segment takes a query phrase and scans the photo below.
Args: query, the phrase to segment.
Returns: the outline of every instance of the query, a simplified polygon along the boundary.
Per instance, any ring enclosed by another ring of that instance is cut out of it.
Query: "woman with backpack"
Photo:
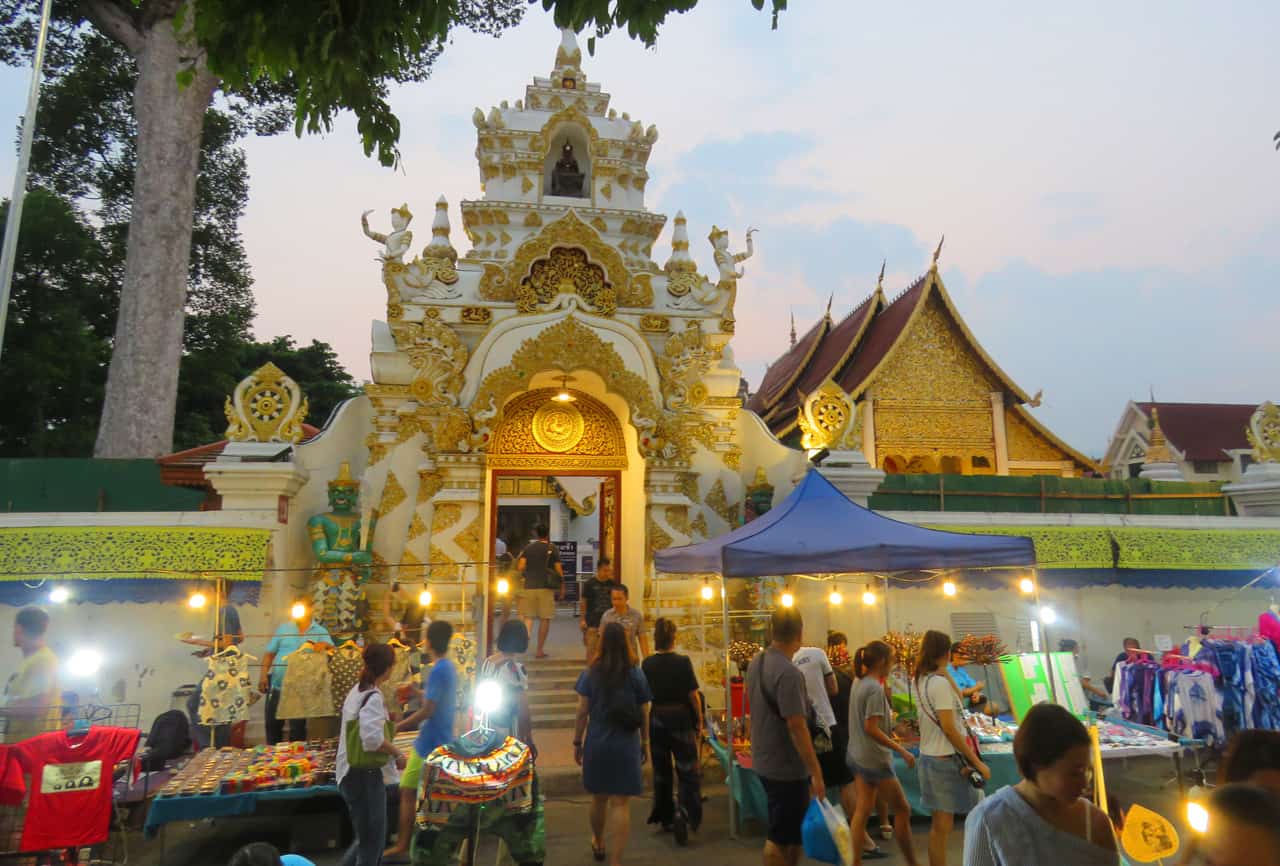
[[[592,797],[589,817],[592,836],[591,846],[594,859],[602,863],[608,854],[611,866],[620,866],[630,829],[630,797],[643,795],[642,764],[647,759],[651,695],[647,681],[640,669],[632,665],[625,628],[617,623],[611,623],[602,628],[598,653],[591,666],[579,676],[575,689],[579,696],[573,744],[576,762],[583,767],[583,785]],[[608,852],[605,844],[607,826],[611,827]]]
[[[406,763],[405,755],[393,744],[394,728],[390,721],[379,686],[387,680],[395,659],[394,650],[386,644],[372,643],[363,652],[364,668],[357,683],[348,694],[343,704],[335,767],[338,786],[352,822],[354,842],[341,861],[342,866],[377,866],[381,863],[387,828],[387,786],[396,784]]]
[[[482,662],[477,679],[497,682],[503,689],[503,706],[489,717],[489,726],[511,736],[527,745],[536,760],[537,751],[533,741],[528,696],[528,674],[519,657],[528,651],[529,633],[522,621],[509,619],[500,629],[496,642],[497,651]]]

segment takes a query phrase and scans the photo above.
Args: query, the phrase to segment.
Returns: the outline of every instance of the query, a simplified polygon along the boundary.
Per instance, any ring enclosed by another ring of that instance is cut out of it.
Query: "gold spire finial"
[[[795,347],[797,340],[797,334],[794,314],[794,310],[792,308],[790,315],[791,322],[790,327],[790,343],[791,347]]]
[[[939,260],[945,239],[945,234],[943,234],[933,254],[931,269],[936,272],[938,267]]]
[[[343,461],[340,465],[338,475],[330,481],[328,486],[331,488],[342,487],[356,488],[360,485],[352,476],[349,462]]]
[[[831,320],[831,310],[834,296],[832,292],[829,296],[828,302],[826,306],[825,317],[827,320]]]
[[[882,259],[882,266],[879,275],[876,290],[878,292],[882,291],[883,287],[883,282],[885,274],[885,269],[887,261],[886,259]]]
[[[1173,455],[1161,428],[1157,408],[1153,405],[1151,413],[1151,431],[1150,442],[1144,460],[1144,465],[1174,462]]]

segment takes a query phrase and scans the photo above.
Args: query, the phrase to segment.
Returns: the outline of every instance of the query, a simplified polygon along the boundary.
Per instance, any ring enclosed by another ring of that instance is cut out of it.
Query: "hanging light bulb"
[[[307,613],[307,608],[305,604],[301,602],[297,602],[292,605],[290,613],[291,617],[295,620],[300,620],[306,617]]]
[[[1035,583],[1030,577],[1024,577],[1019,582],[1019,589],[1023,594],[1030,595],[1034,593],[1035,589]]]
[[[1056,622],[1057,616],[1055,611],[1050,606],[1041,606],[1039,613],[1039,619],[1042,624],[1047,625],[1052,625]]]
[[[510,584],[507,578],[500,578],[496,584],[496,590],[498,595],[505,596],[510,592]]]
[[[956,596],[957,592],[957,586],[953,581],[948,580],[943,583],[942,589],[945,596],[950,597]]]
[[[877,601],[877,597],[874,591],[873,592],[868,584],[862,595],[862,603],[866,606],[873,606]]]
[[[562,379],[561,387],[558,393],[551,398],[555,401],[562,403],[572,402],[576,399],[568,387],[568,383],[570,378],[567,374],[563,374],[560,378]]]
[[[206,605],[208,600],[206,595],[202,592],[197,590],[191,594],[187,602],[189,607],[196,610],[203,609]]]
[[[420,593],[418,599],[419,606],[424,607],[428,607],[431,605],[433,596],[430,590],[424,587],[424,588]]]
[[[779,600],[782,607],[785,608],[789,608],[793,607],[795,600],[793,594],[788,591],[782,593]]]
[[[703,584],[700,591],[702,600],[711,601],[714,596],[714,591],[708,580],[704,580]]]
[[[829,595],[829,603],[833,606],[838,606],[842,604],[843,598],[842,594],[837,589],[833,589]]]
[[[58,586],[51,590],[48,597],[50,602],[54,604],[62,604],[69,600],[70,596],[69,590],[65,587]]]

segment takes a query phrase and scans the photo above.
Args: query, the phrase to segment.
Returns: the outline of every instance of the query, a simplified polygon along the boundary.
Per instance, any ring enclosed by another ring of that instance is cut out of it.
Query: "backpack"
[[[187,752],[191,745],[189,722],[185,714],[179,710],[169,710],[156,717],[146,739],[146,749],[140,759],[140,768],[142,772],[150,772],[162,769],[167,762],[176,758]]]

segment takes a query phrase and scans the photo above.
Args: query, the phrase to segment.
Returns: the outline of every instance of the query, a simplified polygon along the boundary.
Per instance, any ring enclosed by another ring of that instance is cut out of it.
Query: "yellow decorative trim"
[[[690,534],[691,538],[700,538],[704,539],[710,536],[704,513],[700,511],[690,524]]]
[[[673,539],[659,524],[650,509],[647,519],[647,558],[651,561],[656,551],[668,548],[672,545]]]
[[[492,310],[486,307],[469,307],[462,308],[460,316],[462,322],[468,324],[489,324],[492,319]]]
[[[420,513],[415,513],[410,525],[407,538],[411,541],[427,533],[428,528]]]
[[[482,539],[484,516],[484,510],[478,508],[473,518],[466,527],[457,533],[454,538],[454,542],[466,554],[468,561],[475,563],[485,561]]]
[[[731,529],[736,527],[740,524],[739,503],[730,504],[727,499],[724,482],[718,478],[709,491],[703,503],[720,517]]]
[[[641,317],[639,324],[640,330],[652,333],[666,333],[670,331],[671,323],[669,318],[665,316],[653,314],[647,314]]]
[[[383,488],[378,511],[380,515],[387,515],[407,499],[407,494],[393,471],[388,471],[386,481]]]
[[[1261,463],[1280,462],[1280,408],[1270,401],[1263,401],[1251,416],[1246,435],[1249,443],[1253,449],[1254,461]]]
[[[1245,570],[1266,569],[1280,562],[1280,530],[1172,530],[1125,527],[1110,530],[1117,546],[1117,567],[1129,569],[1179,570]]]
[[[689,536],[691,531],[691,526],[687,506],[679,505],[668,505],[664,510],[664,516],[667,524],[678,533]]]
[[[523,225],[526,227],[539,227],[543,225],[543,221],[540,215],[536,211],[532,211],[524,218]]]
[[[0,528],[0,582],[35,581],[45,578],[70,579],[190,579],[205,571],[219,572],[219,576],[232,581],[262,581],[271,537],[271,530],[209,527],[44,526]]]
[[[419,484],[416,501],[416,505],[423,505],[429,502],[443,486],[443,476],[439,471],[419,470]]]
[[[741,459],[743,455],[742,449],[735,444],[721,454],[722,459],[726,467],[734,471],[738,471],[741,467]]]
[[[462,504],[451,502],[437,503],[433,509],[431,528],[432,536],[444,532],[461,521],[462,513]]]

